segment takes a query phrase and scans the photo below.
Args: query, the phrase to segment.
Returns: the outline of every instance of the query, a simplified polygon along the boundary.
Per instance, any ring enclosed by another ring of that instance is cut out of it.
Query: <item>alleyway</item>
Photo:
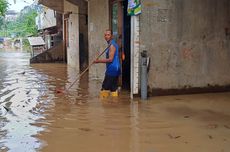
[[[19,152],[31,152],[35,151],[48,152],[157,152],[230,152],[230,93],[221,93],[188,95],[174,96],[152,97],[146,102],[141,102],[138,98],[131,102],[128,91],[122,91],[121,95],[117,98],[110,98],[102,100],[98,98],[101,82],[95,78],[86,76],[65,94],[56,94],[54,89],[70,85],[75,79],[77,75],[77,71],[63,64],[39,64],[29,65],[29,55],[24,53],[6,53],[0,52],[0,102],[1,106],[0,127],[0,151]]]

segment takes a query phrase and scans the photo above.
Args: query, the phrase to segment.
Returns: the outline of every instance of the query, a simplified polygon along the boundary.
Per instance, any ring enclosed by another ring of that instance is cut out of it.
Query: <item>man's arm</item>
[[[109,58],[107,59],[98,59],[93,62],[95,63],[108,63],[113,61],[116,49],[112,44],[109,49]]]

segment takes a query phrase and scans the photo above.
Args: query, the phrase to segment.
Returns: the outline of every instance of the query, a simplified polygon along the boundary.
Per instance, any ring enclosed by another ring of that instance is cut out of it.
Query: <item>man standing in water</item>
[[[104,80],[102,85],[101,94],[103,96],[108,96],[105,94],[109,94],[109,92],[111,92],[111,96],[118,96],[118,90],[117,92],[118,84],[118,79],[121,72],[120,71],[119,51],[119,49],[118,45],[113,38],[113,36],[112,31],[107,29],[104,34],[104,37],[108,44],[108,47],[106,51],[106,58],[104,59],[98,59],[93,62],[96,63],[105,63],[106,65],[106,70]]]

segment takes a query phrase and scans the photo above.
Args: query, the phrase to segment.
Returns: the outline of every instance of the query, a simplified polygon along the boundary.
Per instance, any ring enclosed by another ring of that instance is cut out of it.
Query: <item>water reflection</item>
[[[1,79],[0,84],[0,104],[1,108],[0,127],[1,132],[0,133],[1,141],[0,146],[2,151],[13,151],[11,152],[25,151],[32,152],[41,146],[40,141],[32,136],[43,130],[43,128],[32,125],[36,120],[41,118],[42,116],[40,113],[39,104],[44,102],[48,102],[52,97],[48,88],[47,89],[47,85],[48,76],[43,74],[29,66],[29,60],[30,54],[21,52],[0,52],[0,75]],[[45,100],[41,98],[43,96],[48,96]],[[3,114],[4,107],[8,111]]]
[[[229,104],[230,93],[191,96],[167,97],[153,97],[150,102],[141,103],[138,101],[131,101],[129,98],[129,93],[123,90],[121,94],[118,98],[109,98],[101,100],[98,95],[101,85],[101,81],[92,78],[86,74],[70,88],[68,92],[61,94],[55,92],[55,88],[67,88],[75,81],[79,71],[63,64],[39,64],[29,65],[28,61],[29,55],[25,53],[8,53],[0,52],[0,75],[1,79],[0,84],[0,102],[1,112],[0,123],[0,151],[23,152],[31,152],[35,151],[50,152],[76,151],[89,152],[97,151],[104,152],[153,152],[184,151],[188,152],[199,151],[230,151],[228,142],[230,139],[229,131],[230,125],[230,119]]]

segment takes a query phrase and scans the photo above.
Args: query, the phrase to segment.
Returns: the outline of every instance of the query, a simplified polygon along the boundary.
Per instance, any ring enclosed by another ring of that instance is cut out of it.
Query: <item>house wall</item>
[[[147,50],[151,59],[148,84],[152,90],[163,89],[175,89],[202,88],[220,86],[230,86],[230,0],[157,0],[142,0],[142,13],[140,16],[140,50]]]
[[[89,63],[90,63],[94,60],[96,55],[97,55],[104,50],[107,45],[106,46],[106,42],[104,39],[104,31],[109,28],[109,4],[108,0],[92,0],[88,1],[88,25],[89,23],[88,27],[89,37],[88,36],[89,42]],[[103,79],[105,70],[105,65],[103,64],[96,64],[98,65],[93,65],[90,70],[90,74],[94,77],[101,79]],[[105,59],[105,56],[102,56],[102,58],[104,57]]]
[[[40,13],[36,18],[36,24],[38,28],[38,30],[46,29],[47,28],[56,26],[57,24],[55,13],[55,11],[51,9],[50,9],[47,7],[43,6],[43,12]]]
[[[63,58],[63,51],[62,51],[64,46],[63,45],[63,41],[62,41],[53,47],[44,52],[43,52],[36,56],[30,59],[30,63],[32,64],[33,63],[51,63],[58,62],[62,63],[64,59]]]
[[[67,46],[67,64],[74,68],[79,69],[79,10],[78,6],[66,1],[64,3],[64,13],[71,12],[69,16],[68,22],[69,28],[68,26],[69,32],[68,36],[69,42],[69,46]]]

